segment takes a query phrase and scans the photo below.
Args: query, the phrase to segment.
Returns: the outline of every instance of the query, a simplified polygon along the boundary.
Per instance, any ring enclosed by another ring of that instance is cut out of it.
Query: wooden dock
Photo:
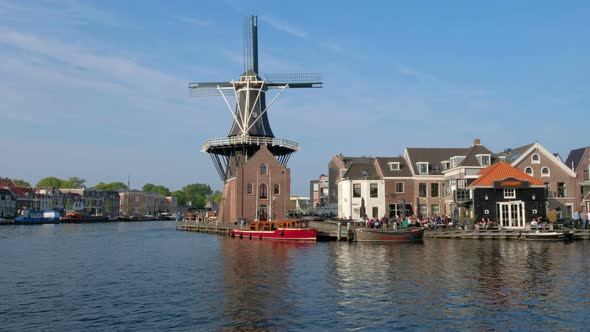
[[[236,228],[234,224],[214,224],[202,222],[198,223],[194,221],[180,221],[176,223],[176,230],[180,231],[204,233],[222,235],[229,236],[229,230]]]
[[[500,240],[514,240],[519,239],[519,235],[520,231],[492,230],[467,230],[456,229],[452,230],[447,230],[439,231],[433,230],[424,232],[424,238],[435,238],[458,239],[477,239]],[[575,229],[573,240],[590,240],[590,230],[585,230]]]

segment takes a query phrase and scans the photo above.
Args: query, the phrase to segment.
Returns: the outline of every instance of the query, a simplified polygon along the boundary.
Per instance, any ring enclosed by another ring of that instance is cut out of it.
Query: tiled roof
[[[384,177],[412,177],[411,169],[408,166],[404,158],[402,157],[377,157],[376,159]],[[398,162],[400,166],[400,170],[391,170],[389,163],[393,162]]]
[[[15,187],[10,189],[20,198],[23,198],[27,197],[27,192],[29,198],[33,198],[34,196],[34,191],[32,188],[26,187]]]
[[[512,149],[513,148],[508,148],[501,152],[497,153],[495,157],[497,157],[504,156],[505,160],[507,163],[511,163],[517,159],[533,145],[535,143],[531,143],[523,146]]]
[[[498,162],[480,171],[479,178],[470,184],[470,187],[481,186],[493,186],[494,181],[502,180],[508,178],[515,178],[520,180],[524,180],[528,181],[532,185],[538,185],[542,186],[544,185],[543,181],[528,175],[519,169],[508,164],[504,162]]]
[[[0,188],[11,188],[15,187],[15,185],[13,181],[11,179],[7,178],[0,178]]]
[[[461,163],[459,166],[473,166],[480,167],[481,165],[478,159],[477,160],[477,155],[487,155],[485,154],[492,156],[492,152],[484,146],[482,145],[475,145],[470,148],[469,148],[467,152],[466,157]],[[494,162],[493,158],[491,158],[490,162],[492,163]]]
[[[574,170],[577,170],[578,166],[580,163],[583,157],[586,148],[581,148],[577,149],[571,150],[566,160],[565,165],[568,167],[572,168],[572,164]]]
[[[350,180],[370,179],[371,180],[379,179],[380,177],[377,171],[373,162],[366,162],[356,161],[351,164],[346,173],[344,177]]]
[[[441,174],[442,169],[441,161],[449,160],[452,156],[466,156],[470,148],[407,148],[407,152],[410,160],[413,164],[414,172],[418,175],[418,169],[417,162],[428,162],[429,166],[429,174]]]

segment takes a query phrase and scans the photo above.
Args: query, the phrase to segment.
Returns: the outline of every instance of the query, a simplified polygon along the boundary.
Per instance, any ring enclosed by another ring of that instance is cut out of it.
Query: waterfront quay
[[[519,240],[521,231],[492,229],[475,229],[471,230],[455,229],[441,230],[427,230],[424,234],[425,238],[457,239],[478,240]],[[309,226],[318,229],[318,241],[350,241],[354,240],[354,228],[359,226],[331,221],[311,221]],[[218,224],[207,222],[185,221],[178,221],[176,224],[176,230],[180,231],[204,233],[229,236],[231,230],[239,227],[234,224]],[[561,229],[574,231],[573,240],[590,240],[590,230],[586,229],[568,229]]]

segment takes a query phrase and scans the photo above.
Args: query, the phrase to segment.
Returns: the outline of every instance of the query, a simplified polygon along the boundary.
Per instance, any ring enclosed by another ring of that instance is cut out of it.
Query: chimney
[[[475,138],[473,141],[473,145],[476,146],[481,145],[481,142],[479,138]]]

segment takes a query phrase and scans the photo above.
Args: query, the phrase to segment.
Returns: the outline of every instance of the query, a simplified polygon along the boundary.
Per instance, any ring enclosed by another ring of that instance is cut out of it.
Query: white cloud
[[[261,16],[261,19],[276,29],[287,33],[293,36],[304,39],[308,38],[308,33],[302,29],[289,24],[285,22],[270,16]]]
[[[178,21],[185,24],[197,26],[202,27],[208,26],[209,25],[209,21],[204,20],[196,18],[191,17],[177,16],[176,19]]]

